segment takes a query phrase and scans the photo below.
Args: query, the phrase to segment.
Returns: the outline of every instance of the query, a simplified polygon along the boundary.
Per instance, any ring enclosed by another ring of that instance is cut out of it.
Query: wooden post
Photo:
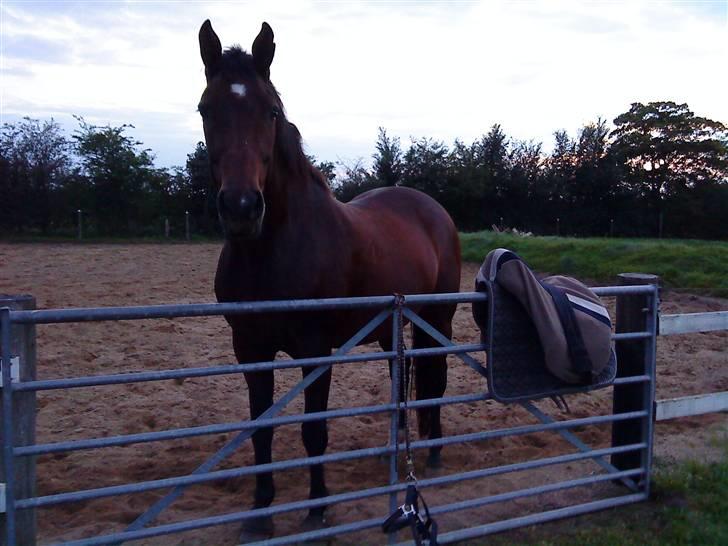
[[[650,296],[646,294],[618,295],[616,311],[616,333],[648,331],[648,315],[647,311],[650,307]],[[650,339],[637,339],[616,341],[617,377],[626,377],[651,373],[646,353],[652,342]],[[615,386],[613,392],[613,414],[645,410],[651,411],[653,387],[645,383],[631,383]],[[612,432],[612,447],[650,441],[645,437],[646,431],[651,430],[651,425],[643,419],[632,419],[613,423]],[[647,459],[639,450],[611,455],[611,463],[620,470],[639,468]],[[660,279],[656,275],[636,273],[622,273],[617,278],[619,285],[642,285],[653,284],[658,285]]]
[[[83,236],[82,227],[82,210],[78,208],[77,213],[77,228],[78,226],[77,234],[78,240],[82,240]]]
[[[170,234],[170,226],[169,219],[167,218],[165,218],[165,222],[164,226],[165,236],[167,238],[169,238]]]
[[[189,241],[190,239],[190,230],[189,215],[189,211],[185,211],[185,226],[186,240]]]
[[[29,392],[15,392],[12,398],[12,407],[14,446],[35,445],[36,415],[36,391]],[[36,380],[36,358],[35,325],[13,325],[10,334],[10,353],[12,357],[18,357],[19,373],[20,382]],[[19,457],[14,459],[14,494],[16,500],[36,496],[36,484],[35,457]],[[15,511],[16,545],[36,545],[36,517],[35,508]],[[6,307],[12,310],[30,310],[36,307],[35,297],[29,295],[11,296],[0,294],[0,309]],[[6,545],[6,526],[5,513],[0,519],[0,545]],[[5,466],[5,455],[0,448],[0,482],[6,483]],[[4,418],[2,406],[0,404],[0,419]],[[4,439],[1,425],[0,427],[0,439]]]

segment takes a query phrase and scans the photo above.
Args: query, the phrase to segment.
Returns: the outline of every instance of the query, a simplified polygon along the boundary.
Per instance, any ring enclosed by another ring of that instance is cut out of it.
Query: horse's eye
[[[281,113],[279,108],[277,107],[273,107],[271,111],[271,119],[275,120],[279,117],[280,113]]]

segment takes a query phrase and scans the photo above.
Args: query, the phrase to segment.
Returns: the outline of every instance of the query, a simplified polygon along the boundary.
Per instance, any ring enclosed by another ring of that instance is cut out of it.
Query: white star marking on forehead
[[[246,93],[246,87],[244,84],[240,83],[233,83],[230,88],[231,92],[239,97],[245,97]]]

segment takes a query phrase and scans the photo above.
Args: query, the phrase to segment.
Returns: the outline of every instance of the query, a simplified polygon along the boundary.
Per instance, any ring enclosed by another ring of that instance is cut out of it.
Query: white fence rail
[[[728,330],[728,311],[721,311],[717,312],[712,312],[683,314],[661,315],[659,323],[659,336],[670,335],[724,330]]]
[[[728,411],[728,391],[660,400],[655,400],[655,421],[662,421],[682,417],[693,416],[724,411]],[[728,311],[700,313],[661,315],[659,321],[659,336],[728,330]]]

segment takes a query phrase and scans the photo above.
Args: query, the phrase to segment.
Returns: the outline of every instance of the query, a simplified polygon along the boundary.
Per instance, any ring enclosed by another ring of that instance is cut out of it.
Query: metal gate
[[[35,541],[35,512],[43,507],[165,488],[170,491],[122,532],[66,542],[75,545],[114,544],[240,521],[254,517],[277,514],[388,495],[391,510],[399,506],[406,484],[397,470],[397,430],[399,367],[392,366],[391,400],[386,404],[343,408],[310,414],[278,416],[281,410],[330,367],[395,358],[397,349],[353,354],[349,353],[368,333],[391,317],[394,341],[403,327],[395,311],[393,296],[336,299],[47,310],[0,307],[2,354],[2,374],[3,490],[4,544],[29,544]],[[327,357],[92,376],[36,381],[31,344],[35,324],[172,318],[255,313],[304,312],[355,308],[371,309],[373,319],[332,355]],[[487,430],[411,442],[417,451],[434,446],[445,446],[548,431],[557,434],[573,446],[572,453],[422,479],[417,484],[423,490],[465,481],[581,461],[595,461],[595,471],[579,477],[493,495],[486,495],[430,507],[433,516],[607,482],[622,482],[626,487],[617,495],[442,533],[439,542],[446,543],[647,499],[651,464],[658,287],[651,285],[595,288],[598,295],[637,299],[639,329],[613,334],[618,344],[637,346],[640,372],[615,379],[615,390],[628,387],[639,391],[638,406],[618,413],[557,421],[530,403],[522,404],[538,423],[507,428]],[[298,367],[306,366],[314,370],[255,420],[35,445],[33,428],[35,393],[39,391],[176,379]],[[223,479],[377,456],[390,458],[388,485],[350,491],[317,499],[278,503],[266,508],[236,512],[170,524],[148,526],[191,485]],[[35,456],[191,437],[222,432],[235,433],[231,441],[189,475],[43,496],[35,495]],[[244,443],[257,428],[382,413],[389,414],[389,445],[350,450],[259,465],[217,470],[216,466]],[[476,386],[471,394],[409,402],[409,408],[470,403],[491,399],[483,376],[484,366],[469,353],[483,353],[483,344],[455,344],[412,311],[413,306],[482,302],[484,293],[468,293],[406,296],[404,316],[429,334],[442,346],[405,350],[408,357],[442,354],[455,355],[473,369]],[[353,521],[314,531],[276,537],[266,544],[285,544],[369,530],[372,543],[388,541],[378,528],[386,514],[381,517]],[[571,429],[607,423],[630,425],[638,437],[616,434],[611,448],[592,449],[575,435]],[[615,464],[615,457],[630,453],[637,457],[637,465]],[[387,537],[390,544],[408,537],[394,534]]]

